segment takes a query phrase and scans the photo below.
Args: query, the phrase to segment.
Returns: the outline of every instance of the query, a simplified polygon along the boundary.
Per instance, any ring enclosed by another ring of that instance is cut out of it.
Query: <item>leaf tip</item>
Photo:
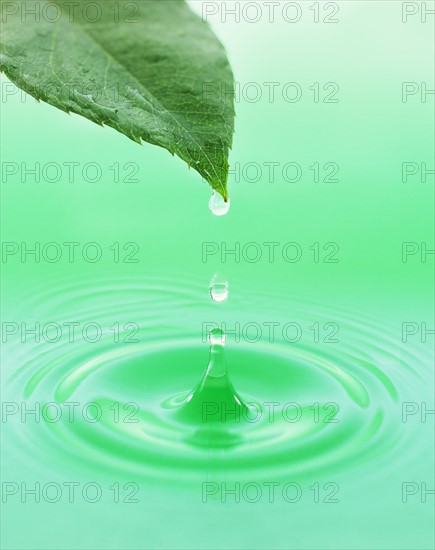
[[[225,203],[228,203],[229,199],[229,196],[227,188],[223,186],[219,186],[218,188],[214,188],[222,197]]]

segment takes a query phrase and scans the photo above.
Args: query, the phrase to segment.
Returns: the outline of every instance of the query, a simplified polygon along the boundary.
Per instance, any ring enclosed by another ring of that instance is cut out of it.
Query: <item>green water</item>
[[[7,466],[8,480],[45,484],[80,483],[74,503],[69,503],[66,492],[58,503],[21,501],[21,494],[9,496],[4,510],[9,514],[57,513],[67,522],[72,508],[82,514],[89,533],[95,532],[88,520],[108,514],[130,526],[151,510],[152,516],[177,509],[176,525],[187,523],[193,508],[203,523],[211,512],[220,515],[229,510],[243,523],[244,513],[261,514],[262,521],[280,525],[278,518],[314,516],[319,521],[332,520],[337,513],[366,514],[374,507],[376,516],[403,513],[402,520],[411,512],[419,525],[430,524],[430,506],[411,496],[406,505],[401,502],[401,483],[428,478],[433,458],[430,418],[422,425],[419,413],[403,423],[402,401],[431,403],[432,388],[426,383],[432,370],[425,344],[397,346],[394,315],[376,316],[366,308],[319,301],[293,293],[289,299],[281,292],[257,293],[252,304],[253,288],[230,295],[225,303],[216,304],[207,296],[206,287],[198,278],[180,279],[143,276],[137,277],[65,279],[54,282],[56,292],[43,286],[24,290],[14,306],[17,317],[30,306],[40,320],[59,319],[60,310],[84,324],[97,318],[104,327],[137,319],[140,330],[134,334],[127,330],[127,339],[137,342],[115,344],[110,329],[96,344],[83,341],[70,342],[67,333],[57,343],[24,344],[16,341],[7,343],[9,365],[8,396],[14,396],[20,407],[1,428],[11,460]],[[274,320],[296,319],[306,335],[296,343],[294,329],[284,336],[276,328],[273,342],[268,331],[258,342],[254,333],[244,340],[231,328],[253,322],[267,326],[273,304]],[[323,326],[333,318],[340,326],[340,342],[314,342],[313,319]],[[91,481],[103,487],[105,500],[92,505],[80,498],[80,488]],[[222,329],[213,329],[213,344],[200,327],[204,319],[216,318],[228,330],[224,344]],[[262,487],[262,499],[252,504],[252,485]],[[29,412],[23,423],[23,411],[33,410],[41,405],[38,423]],[[114,483],[120,484],[121,503],[114,503]],[[50,529],[51,540],[60,541],[57,525]],[[323,527],[330,539],[346,536]],[[268,493],[271,483],[276,484],[272,504]],[[199,529],[205,538],[210,528],[202,523]],[[63,541],[82,538],[69,532]],[[231,496],[238,483],[242,497]],[[225,520],[235,530],[234,519],[225,515]],[[140,534],[125,535],[132,544]],[[390,507],[380,513],[379,500]],[[186,498],[190,508],[183,513]],[[251,486],[245,497],[242,488]],[[99,531],[96,540],[106,539]]]
[[[224,216],[213,216],[208,208],[211,193],[205,182],[166,152],[146,145],[140,147],[114,132],[16,94],[1,99],[2,162],[15,163],[1,181],[2,241],[10,245],[2,259],[3,325],[2,398],[2,483],[2,546],[15,549],[184,548],[377,549],[430,549],[433,545],[433,464],[433,334],[433,254],[433,176],[422,179],[421,162],[431,169],[433,103],[417,94],[402,102],[402,81],[426,82],[433,88],[430,52],[434,29],[416,17],[402,24],[400,2],[340,2],[340,24],[324,25],[312,22],[313,10],[305,9],[300,23],[220,23],[219,16],[211,22],[225,44],[242,91],[246,83],[278,82],[276,100],[270,103],[266,87],[257,103],[244,96],[236,103],[237,121],[229,185],[232,209]],[[338,103],[315,102],[311,86],[339,83]],[[280,92],[285,82],[299,82],[304,94],[298,103],[287,103]],[[302,169],[299,181],[286,181],[282,169],[290,161]],[[53,162],[63,168],[59,181],[46,180],[43,169]],[[91,182],[82,172],[89,162],[101,167],[101,179]],[[402,181],[403,162],[415,162],[420,172]],[[226,332],[226,343],[209,341],[211,330]],[[79,163],[73,183],[65,163]],[[279,163],[272,182],[269,163]],[[40,179],[29,173],[40,162]],[[403,258],[403,242],[411,253]]]

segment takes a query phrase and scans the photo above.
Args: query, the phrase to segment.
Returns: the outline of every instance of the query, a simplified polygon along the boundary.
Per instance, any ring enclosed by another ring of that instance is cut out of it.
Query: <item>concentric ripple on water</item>
[[[8,385],[17,402],[43,405],[44,417],[37,427],[26,424],[16,444],[50,460],[59,455],[85,469],[113,468],[120,474],[190,478],[205,472],[236,472],[240,475],[297,475],[320,474],[368,464],[373,457],[396,453],[401,444],[397,421],[401,388],[419,378],[411,366],[417,361],[410,350],[399,356],[387,329],[366,318],[354,323],[355,313],[291,296],[285,304],[281,296],[257,296],[254,307],[247,299],[234,297],[221,315],[226,324],[226,346],[215,338],[224,336],[217,328],[216,307],[209,307],[202,284],[181,284],[160,278],[103,280],[93,284],[67,283],[23,299],[26,308],[32,307],[41,324],[53,322],[99,323],[103,336],[94,344],[77,337],[72,343],[66,331],[58,342],[25,343],[11,341],[8,345],[10,361]],[[323,329],[331,319],[341,328],[337,338],[316,342],[314,321]],[[304,334],[298,341],[290,341],[298,324]],[[263,327],[258,341],[247,329]],[[272,316],[276,326],[271,339],[270,324]],[[116,338],[115,322],[123,328]],[[211,344],[208,335],[213,329],[214,340]],[[289,321],[295,324],[283,329]],[[399,366],[393,371],[387,366]]]

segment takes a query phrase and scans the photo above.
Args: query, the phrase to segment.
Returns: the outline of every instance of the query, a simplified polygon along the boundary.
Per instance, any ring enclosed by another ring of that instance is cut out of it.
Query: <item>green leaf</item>
[[[113,2],[106,0],[26,0],[15,2],[1,0],[2,34],[0,54],[0,68],[11,81],[31,95],[67,112],[74,112],[102,125],[110,126],[137,142],[145,141],[165,148],[185,161],[196,170],[227,200],[228,157],[234,129],[234,80],[224,49],[207,24],[191,11],[184,0],[117,0]]]

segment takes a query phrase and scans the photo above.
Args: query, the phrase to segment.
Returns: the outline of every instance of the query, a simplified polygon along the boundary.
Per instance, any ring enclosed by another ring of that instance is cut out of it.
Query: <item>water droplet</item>
[[[221,282],[222,281],[213,280],[210,284],[210,295],[213,300],[218,303],[224,302],[228,297],[229,290],[229,286],[227,281]]]
[[[226,342],[226,337],[225,333],[222,329],[216,328],[209,333],[209,340],[211,345],[213,346],[217,345],[224,346]]]
[[[209,202],[209,208],[213,214],[217,216],[221,216],[226,215],[230,208],[230,202],[229,198],[226,203],[220,193],[214,192]]]

